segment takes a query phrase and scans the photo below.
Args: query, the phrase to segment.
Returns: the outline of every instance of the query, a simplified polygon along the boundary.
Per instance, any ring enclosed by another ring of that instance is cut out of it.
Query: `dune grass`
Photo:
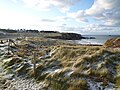
[[[119,73],[120,68],[119,63],[120,65],[120,50],[118,50],[106,48],[99,46],[85,46],[70,44],[65,44],[63,41],[60,45],[59,43],[61,43],[53,40],[51,43],[50,39],[38,38],[33,37],[31,38],[26,38],[23,42],[35,46],[39,46],[39,48],[36,52],[37,53],[36,60],[36,77],[35,77],[33,68],[33,64],[31,61],[33,58],[32,52],[35,48],[30,48],[30,51],[28,48],[31,46],[27,45],[26,45],[22,47],[18,47],[17,52],[15,53],[18,58],[13,57],[9,58],[6,59],[5,57],[3,61],[7,60],[4,63],[4,68],[11,70],[15,70],[19,75],[21,74],[25,74],[37,80],[42,81],[46,80],[49,83],[52,90],[89,90],[89,86],[87,80],[88,79],[94,80],[96,82],[102,82],[101,86],[106,86],[110,83],[115,83],[116,87],[120,85]],[[49,57],[45,57],[47,53]],[[42,47],[38,45],[42,44]],[[18,66],[20,67],[15,67]]]

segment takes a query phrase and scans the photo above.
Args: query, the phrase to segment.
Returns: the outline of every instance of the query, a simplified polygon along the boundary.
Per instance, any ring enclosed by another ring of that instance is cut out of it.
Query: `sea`
[[[75,40],[74,43],[81,44],[90,44],[103,45],[108,39],[120,37],[120,35],[81,35],[84,37],[94,37],[96,39],[87,39]]]

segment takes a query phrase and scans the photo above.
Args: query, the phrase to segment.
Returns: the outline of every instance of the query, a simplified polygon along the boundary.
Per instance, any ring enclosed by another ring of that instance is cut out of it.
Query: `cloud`
[[[85,17],[86,15],[84,10],[80,10],[74,13],[67,13],[67,16],[75,19],[76,21],[81,22],[88,22],[88,21]]]
[[[95,0],[92,6],[91,7],[91,8],[84,10],[80,10],[76,12],[72,13],[68,13],[67,16],[72,18],[76,19],[76,21],[84,22],[88,22],[89,21],[88,17],[100,22],[104,23],[106,25],[113,26],[117,26],[119,25],[120,27],[120,6],[119,8],[120,4],[120,0]]]
[[[120,0],[95,0],[95,1],[91,8],[85,11],[86,15],[89,16],[90,16],[96,19],[103,21],[106,25],[111,25],[109,26],[114,25],[119,25],[120,23],[120,18],[119,20],[120,16],[120,6],[119,8],[120,4]]]
[[[59,22],[57,23],[63,22],[69,20],[70,20],[70,18],[66,16],[58,16],[56,17],[52,18],[54,19],[47,19],[45,18],[40,20],[41,22],[45,22],[52,23],[53,22],[54,23]]]
[[[81,0],[21,0],[24,4],[26,7],[34,8],[41,11],[47,11],[54,7],[58,8],[61,12],[65,12],[69,11],[70,8],[80,1]],[[15,1],[17,0],[13,0],[11,1]]]
[[[65,21],[70,20],[70,18],[66,16],[58,16],[54,18],[56,21]]]
[[[92,32],[99,32],[99,34],[102,30],[103,34],[105,32],[109,33],[109,31],[113,32],[117,34],[119,33],[120,35],[120,32],[116,33],[115,30],[118,31],[120,31],[119,26],[120,28],[120,0],[94,0],[94,2],[92,6],[88,9],[84,10],[79,10],[76,12],[69,12],[70,8],[82,0],[21,0],[23,4],[27,7],[32,8],[39,10],[45,10],[47,11],[53,9],[51,8],[56,8],[62,12],[66,12],[67,14],[66,16],[62,16],[56,17],[52,19],[39,19],[41,23],[40,24],[50,25],[51,23],[49,22],[52,22],[52,27],[58,24],[62,23],[63,25],[59,26],[56,28],[55,29],[57,30],[78,32]],[[63,21],[71,20],[71,18],[74,19],[79,22],[83,22],[91,25],[76,27],[69,26],[65,24],[65,26],[63,23],[67,23]],[[101,23],[99,24],[90,24],[91,19],[93,20],[92,23]],[[29,18],[26,16],[23,16],[25,19],[26,17],[29,22]],[[15,2],[18,0],[11,0]],[[21,22],[23,21],[19,20],[17,21]],[[21,17],[20,14],[19,16]],[[5,15],[7,15],[6,13]],[[13,16],[15,16],[14,14]],[[49,30],[49,27],[48,28]]]
[[[60,26],[61,30],[65,32],[69,32],[67,31],[72,32],[83,34],[86,34],[91,35],[89,34],[94,35],[92,34],[97,35],[103,35],[101,34],[106,35],[111,35],[109,34],[116,35],[120,35],[120,31],[119,33],[120,29],[119,27],[114,27],[112,26],[110,27],[106,25],[98,24],[90,24],[86,26],[79,26],[81,27],[77,26],[78,27],[72,26],[74,27],[70,26]]]
[[[11,0],[12,2],[17,3],[17,0]]]
[[[46,22],[55,22],[55,20],[49,19],[42,19],[39,21]]]

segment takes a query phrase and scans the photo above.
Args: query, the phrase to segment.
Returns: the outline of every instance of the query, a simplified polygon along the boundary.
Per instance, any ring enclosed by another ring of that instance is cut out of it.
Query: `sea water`
[[[98,44],[96,45],[100,44],[98,45],[103,45],[108,39],[120,37],[120,35],[83,35],[83,37],[95,37],[95,39],[85,39],[77,40],[73,41],[79,44]]]

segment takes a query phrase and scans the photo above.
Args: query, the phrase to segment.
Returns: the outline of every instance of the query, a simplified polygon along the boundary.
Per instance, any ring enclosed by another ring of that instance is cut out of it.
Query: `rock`
[[[82,37],[82,39],[97,39],[94,37]]]
[[[77,40],[81,39],[81,35],[80,34],[72,33],[62,33],[61,39],[68,40]]]
[[[70,40],[78,40],[82,39],[81,35],[80,34],[72,33],[60,33],[60,35],[58,36],[50,36],[46,38],[50,38],[57,39]]]

